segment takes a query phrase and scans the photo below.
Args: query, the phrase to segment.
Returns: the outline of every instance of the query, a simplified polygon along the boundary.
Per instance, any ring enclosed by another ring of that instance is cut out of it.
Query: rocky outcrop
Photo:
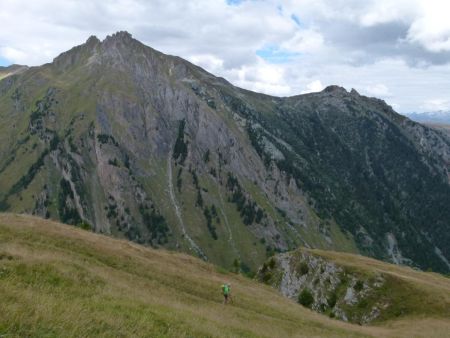
[[[273,286],[285,296],[317,312],[326,314],[333,318],[360,324],[366,324],[378,319],[382,313],[390,307],[391,301],[385,297],[386,279],[381,273],[374,273],[370,274],[340,265],[304,249],[300,249],[296,251],[280,254],[269,259],[259,270],[256,278],[260,281]]]

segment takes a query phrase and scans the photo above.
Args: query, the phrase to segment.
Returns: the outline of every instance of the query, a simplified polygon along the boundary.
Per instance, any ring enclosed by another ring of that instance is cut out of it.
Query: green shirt
[[[222,286],[222,290],[224,295],[228,295],[230,293],[230,289],[229,285],[225,284],[223,285]]]

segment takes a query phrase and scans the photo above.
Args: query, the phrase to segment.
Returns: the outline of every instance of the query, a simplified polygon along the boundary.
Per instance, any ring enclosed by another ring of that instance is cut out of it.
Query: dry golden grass
[[[0,73],[0,79],[1,81],[4,77],[5,78],[11,74],[8,73]]]
[[[333,320],[308,310],[279,295],[275,290],[243,277],[229,273],[187,255],[146,248],[135,244],[29,216],[0,214],[0,337],[43,337],[277,337],[358,337],[362,336],[385,337],[445,337],[450,330],[449,321],[444,319],[424,318],[412,318],[390,322],[382,327],[362,327]],[[219,287],[225,280],[232,284],[234,304],[223,306]],[[441,277],[432,275],[438,284],[448,288],[448,281]],[[403,269],[392,267],[392,273],[404,274]],[[421,279],[413,270],[408,277]],[[379,267],[369,260],[374,267],[388,269],[383,262]],[[366,259],[349,255],[356,261]]]
[[[322,256],[342,265],[372,272],[379,272],[401,278],[402,280],[409,281],[416,286],[439,294],[446,302],[450,304],[450,279],[443,276],[437,273],[419,271],[406,266],[400,266],[391,264],[367,257],[359,255],[319,250],[314,249],[309,251]]]

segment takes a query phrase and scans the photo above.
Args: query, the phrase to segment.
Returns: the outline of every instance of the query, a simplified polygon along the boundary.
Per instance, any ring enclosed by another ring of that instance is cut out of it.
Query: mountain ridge
[[[12,65],[4,67],[2,66],[0,66],[0,80],[1,80],[11,75],[18,74],[22,72],[27,70],[29,67],[27,66],[15,64],[12,64]]]
[[[145,244],[195,253],[194,242],[210,261],[229,267],[238,259],[249,274],[274,252],[290,250],[301,245],[354,252],[447,272],[450,257],[446,203],[450,201],[450,141],[447,136],[402,117],[383,101],[332,85],[321,92],[282,98],[242,90],[178,57],[168,56],[142,44],[125,32],[119,32],[101,41],[94,37],[55,58],[54,62],[10,76],[0,82],[0,114],[5,123],[0,127],[4,139],[0,143],[0,205],[3,210],[31,213],[60,220]]]
[[[405,115],[407,116],[411,119],[417,122],[422,123],[426,123],[430,124],[435,123],[450,124],[450,112],[448,111],[441,110],[439,111],[435,111],[419,113],[412,113]]]

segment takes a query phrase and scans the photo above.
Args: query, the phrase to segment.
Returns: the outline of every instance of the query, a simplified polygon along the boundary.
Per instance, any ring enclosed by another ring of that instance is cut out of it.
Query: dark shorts
[[[225,299],[228,299],[228,294],[225,294],[223,295]]]

